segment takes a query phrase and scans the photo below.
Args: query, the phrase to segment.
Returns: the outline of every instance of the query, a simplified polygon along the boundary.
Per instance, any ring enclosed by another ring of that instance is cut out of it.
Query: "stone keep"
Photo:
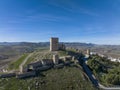
[[[59,43],[59,39],[57,38],[51,38],[50,41],[50,51],[57,51],[58,49],[59,45],[58,41]]]

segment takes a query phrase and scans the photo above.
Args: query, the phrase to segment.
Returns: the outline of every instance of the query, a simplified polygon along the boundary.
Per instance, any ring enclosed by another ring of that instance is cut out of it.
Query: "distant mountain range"
[[[39,43],[31,42],[0,42],[0,45],[10,46],[11,45],[20,45],[25,46],[23,45],[27,46],[26,45],[30,46],[34,45],[32,46],[49,46],[49,42],[37,42]],[[91,48],[91,47],[102,46],[107,46],[111,47],[115,46],[116,47],[120,46],[120,45],[102,45],[90,43],[86,43],[76,42],[61,42],[59,43],[64,43],[65,45],[71,47],[69,46],[73,47],[71,46],[78,47],[79,46]]]
[[[39,46],[43,45],[42,46],[46,45],[44,46],[49,45],[49,42],[42,42],[38,43],[28,42],[0,42],[0,45],[10,46],[13,45],[18,45],[27,46],[25,45],[32,46],[30,45],[36,46],[34,45],[38,46],[41,45]]]
[[[20,44],[20,42],[0,42],[0,45],[16,45]]]
[[[49,45],[49,42],[41,42],[37,43],[33,42],[0,42],[0,45],[21,45],[34,44],[39,45],[37,44],[41,45],[39,44],[44,44]],[[93,46],[97,44],[88,43],[84,43],[74,42],[61,42],[59,43],[63,43],[67,45],[72,44],[70,45],[75,45],[88,46]]]
[[[85,43],[73,42],[61,42],[59,43],[63,43],[67,46],[65,47],[70,47],[74,48],[79,49],[82,51],[86,51],[86,49],[89,49],[93,52],[95,52],[103,54],[107,56],[120,57],[120,45],[101,45],[89,43]],[[10,52],[11,48],[21,52],[21,51],[24,52],[30,52],[36,49],[36,48],[45,47],[49,47],[50,43],[48,42],[41,42],[37,43],[31,42],[0,42],[0,46],[4,46],[5,47],[0,47],[0,51],[3,52],[5,50],[9,50]]]

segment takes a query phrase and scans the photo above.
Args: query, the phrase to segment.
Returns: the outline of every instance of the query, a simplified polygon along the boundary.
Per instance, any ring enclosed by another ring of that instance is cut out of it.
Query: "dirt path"
[[[24,65],[27,61],[33,54],[34,53],[30,53],[24,60],[19,67],[23,67]]]

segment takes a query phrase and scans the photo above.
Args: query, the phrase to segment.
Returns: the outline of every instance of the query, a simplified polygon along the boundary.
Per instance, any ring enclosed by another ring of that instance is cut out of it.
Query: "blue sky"
[[[0,0],[0,42],[18,42],[23,41],[36,42],[40,42],[49,41],[50,36],[51,37],[59,37],[60,41],[73,42],[83,42],[101,44],[120,44],[120,0]]]

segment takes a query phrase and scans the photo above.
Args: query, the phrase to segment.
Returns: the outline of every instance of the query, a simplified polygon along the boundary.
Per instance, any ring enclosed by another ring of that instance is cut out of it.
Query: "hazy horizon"
[[[76,43],[89,44],[102,45],[120,45],[120,44],[101,44],[97,43],[85,42],[79,42],[69,41],[71,42],[66,41],[62,42],[64,41],[60,41],[60,43]],[[11,42],[7,41],[9,42],[0,42],[0,43],[4,43],[2,44],[7,43],[49,43],[51,41],[40,41],[36,42],[28,41],[23,41],[15,42]]]
[[[1,0],[0,3],[0,42],[29,42],[44,42],[49,41],[50,36],[51,37],[59,37],[61,42],[81,42],[88,43],[114,45],[120,45],[120,16],[120,0]]]

